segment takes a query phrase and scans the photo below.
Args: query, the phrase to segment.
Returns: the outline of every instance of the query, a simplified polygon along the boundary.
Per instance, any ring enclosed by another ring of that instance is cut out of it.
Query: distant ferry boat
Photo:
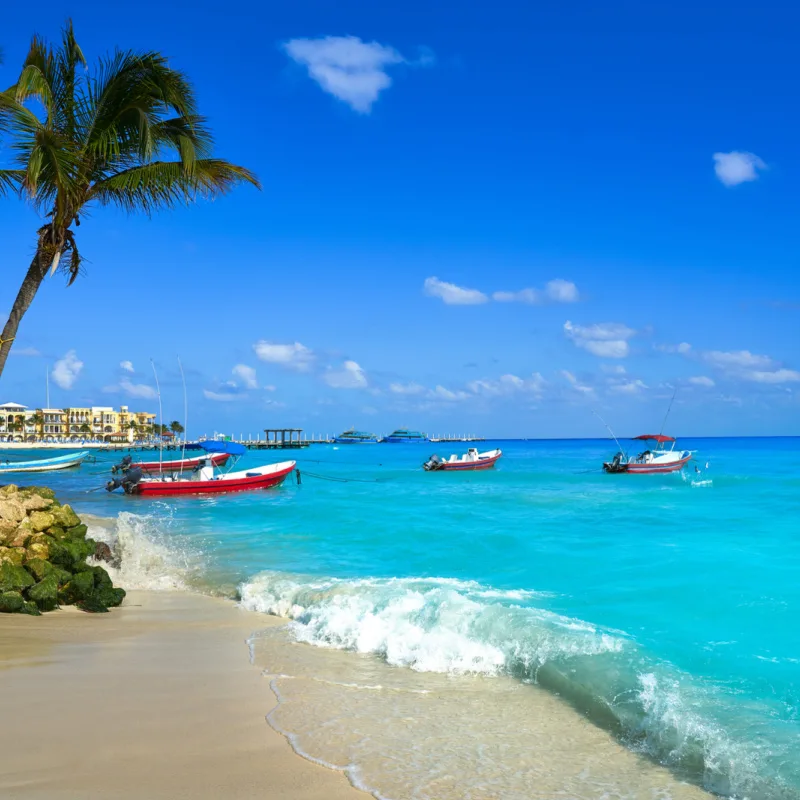
[[[383,438],[382,442],[389,443],[424,443],[429,441],[428,437],[424,434],[419,432],[406,429],[397,429],[389,435]]]
[[[381,440],[374,434],[350,429],[335,437],[334,442],[338,444],[362,444],[377,443]]]

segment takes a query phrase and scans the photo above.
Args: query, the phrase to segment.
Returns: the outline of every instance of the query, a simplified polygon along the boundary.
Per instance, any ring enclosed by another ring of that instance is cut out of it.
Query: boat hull
[[[186,459],[173,460],[165,461],[161,463],[157,461],[132,463],[130,467],[136,467],[141,469],[146,472],[173,472],[191,469],[210,458],[214,467],[224,466],[230,458],[230,454],[226,453],[217,453],[206,456],[195,457]]]
[[[604,471],[613,474],[665,474],[682,470],[691,459],[691,453],[678,460],[670,462],[660,463],[636,463],[620,464],[617,468],[608,462],[603,464]]]
[[[133,488],[132,493],[143,496],[170,496],[196,494],[206,494],[229,493],[277,487],[295,470],[295,462],[285,462],[280,469],[262,473],[238,473],[213,480],[194,480],[164,481],[153,479],[144,479]]]
[[[486,457],[480,457],[476,460],[438,461],[434,466],[432,463],[433,459],[423,467],[428,471],[436,472],[445,471],[451,471],[456,472],[485,470],[493,468],[502,455],[502,450],[490,451],[494,454]]]
[[[6,464],[0,464],[0,475],[8,473],[22,473],[45,472],[61,470],[79,466],[90,454],[88,450],[74,455],[70,455],[48,459],[44,459],[25,462],[17,462]]]
[[[411,438],[395,437],[389,436],[382,439],[382,443],[411,444],[430,443],[429,438]]]

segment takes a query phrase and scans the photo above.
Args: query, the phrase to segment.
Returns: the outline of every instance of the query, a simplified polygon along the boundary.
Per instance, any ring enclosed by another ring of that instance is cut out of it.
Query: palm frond
[[[39,36],[34,36],[18,80],[14,88],[14,95],[17,102],[23,103],[30,98],[34,98],[40,101],[45,109],[48,119],[54,122],[57,114],[55,100],[57,77],[53,52]]]
[[[150,214],[157,210],[189,204],[199,197],[212,198],[226,193],[240,183],[249,183],[260,189],[260,185],[254,174],[245,168],[217,159],[200,159],[195,161],[193,170],[188,173],[181,161],[159,161],[131,168],[99,181],[93,188],[91,198],[105,205],[115,205],[129,212],[140,211]]]
[[[22,186],[24,180],[25,174],[24,170],[16,169],[0,169],[0,196],[12,192],[21,192]]]

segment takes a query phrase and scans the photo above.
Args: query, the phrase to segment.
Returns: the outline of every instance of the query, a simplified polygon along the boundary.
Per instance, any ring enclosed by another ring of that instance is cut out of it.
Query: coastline
[[[7,723],[0,727],[0,795],[6,798],[198,798],[302,798],[310,800],[356,800],[370,796],[352,787],[343,774],[315,764],[294,753],[286,739],[268,725],[265,718],[278,704],[267,679],[250,661],[247,641],[252,632],[282,625],[284,621],[241,609],[228,600],[184,592],[132,591],[123,606],[108,614],[90,615],[68,607],[37,618],[0,614],[0,700]]]

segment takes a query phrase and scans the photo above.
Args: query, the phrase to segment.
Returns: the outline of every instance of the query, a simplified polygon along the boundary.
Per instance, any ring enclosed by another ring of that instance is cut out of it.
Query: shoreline
[[[278,704],[267,677],[251,661],[247,642],[254,631],[283,626],[284,620],[242,610],[229,600],[191,593],[130,590],[123,606],[107,614],[90,615],[68,607],[37,618],[0,614],[0,699],[7,724],[0,726],[0,796],[25,800],[52,798],[241,798],[262,797],[313,800],[362,800],[371,796],[354,788],[342,773],[313,763],[294,752],[288,741],[265,720]]]

